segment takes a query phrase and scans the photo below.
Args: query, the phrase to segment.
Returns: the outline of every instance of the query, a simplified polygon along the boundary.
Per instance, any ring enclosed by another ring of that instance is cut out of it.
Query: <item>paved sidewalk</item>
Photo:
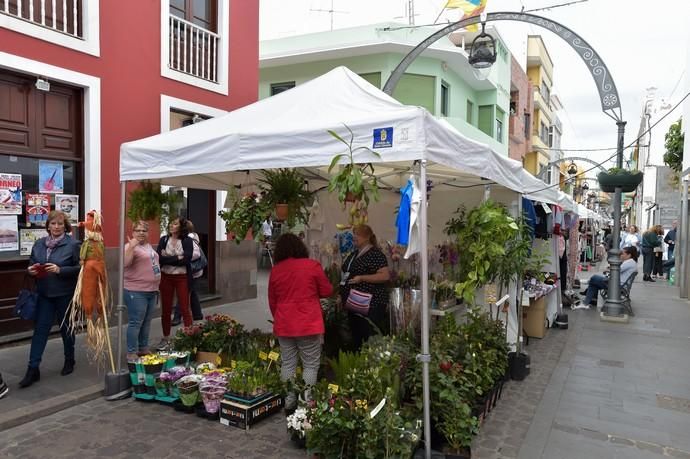
[[[76,364],[74,373],[64,377],[59,374],[64,362],[62,340],[57,333],[49,341],[44,354],[41,366],[41,380],[28,388],[20,389],[18,384],[26,372],[30,345],[29,341],[16,345],[7,345],[0,349],[0,372],[10,389],[9,394],[0,401],[0,432],[7,429],[56,412],[71,406],[101,397],[104,384],[105,372],[90,364],[86,358],[85,339],[83,334],[77,336],[76,353]],[[259,298],[224,305],[204,308],[204,314],[223,313],[230,314],[250,329],[259,328],[270,331],[272,326],[268,321],[271,317],[266,296],[266,276],[259,275]],[[152,346],[157,344],[162,336],[160,318],[152,320],[150,341]],[[116,353],[117,328],[111,328],[111,339]],[[123,329],[123,359],[126,352],[125,334],[126,323]],[[110,320],[115,323],[116,317]]]
[[[569,311],[570,328],[565,349],[544,393],[518,455],[521,459],[648,458],[674,457],[690,459],[690,303],[678,298],[678,289],[663,282],[650,283],[637,280],[632,289],[634,316],[628,324],[601,323],[596,309]]]

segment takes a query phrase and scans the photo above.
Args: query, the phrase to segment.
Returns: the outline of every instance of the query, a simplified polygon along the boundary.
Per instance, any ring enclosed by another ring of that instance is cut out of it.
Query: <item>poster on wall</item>
[[[55,161],[39,160],[39,193],[64,193],[63,163],[59,161]]]
[[[16,216],[0,216],[0,251],[15,251],[19,250],[18,224]]]
[[[30,256],[32,248],[35,242],[39,239],[47,235],[46,229],[40,228],[42,229],[20,229],[20,256]]]
[[[76,224],[79,220],[79,196],[77,195],[55,194],[55,210],[59,210],[67,214],[72,224]]]
[[[27,224],[32,225],[44,226],[50,211],[50,196],[47,194],[34,194],[26,193],[26,218]]]
[[[22,212],[22,175],[18,174],[0,173],[0,214],[5,215],[20,215]]]

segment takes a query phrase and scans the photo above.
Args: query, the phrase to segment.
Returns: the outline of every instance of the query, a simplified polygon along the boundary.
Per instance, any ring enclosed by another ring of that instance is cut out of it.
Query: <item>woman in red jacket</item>
[[[324,327],[322,311],[319,299],[330,296],[332,292],[332,287],[319,262],[308,258],[308,250],[299,237],[289,232],[278,237],[274,252],[275,265],[272,269],[269,280],[268,291],[269,304],[273,318],[273,333],[278,338],[282,356],[281,379],[285,381],[294,379],[297,365],[298,353],[302,362],[304,383],[308,386],[316,384],[321,352],[321,344]],[[294,409],[297,401],[295,393],[288,393],[285,403],[286,411]]]

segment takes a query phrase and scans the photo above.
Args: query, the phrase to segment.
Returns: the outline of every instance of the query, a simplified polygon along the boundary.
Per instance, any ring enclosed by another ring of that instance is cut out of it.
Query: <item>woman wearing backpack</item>
[[[195,228],[191,220],[187,220],[188,235],[193,241],[193,253],[191,261],[192,273],[192,281],[190,287],[190,304],[192,316],[194,321],[202,321],[204,318],[197,291],[196,291],[198,279],[203,276],[204,269],[207,265],[207,260],[200,245],[200,239],[197,233],[195,233]],[[172,326],[178,326],[181,322],[181,317],[179,300],[175,307],[174,316],[172,322]]]

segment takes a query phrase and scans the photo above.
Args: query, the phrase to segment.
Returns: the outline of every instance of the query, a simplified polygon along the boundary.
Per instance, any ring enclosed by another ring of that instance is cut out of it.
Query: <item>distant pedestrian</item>
[[[639,234],[639,229],[634,225],[629,225],[624,239],[621,239],[621,243],[620,248],[629,247],[635,247],[639,252],[640,250],[641,238]]]
[[[677,229],[678,221],[673,221],[671,230],[669,230],[664,239],[664,241],[668,246],[668,252],[667,259],[670,260],[674,258],[674,254],[676,238]]]
[[[654,266],[654,248],[660,246],[662,242],[658,235],[663,235],[663,228],[659,225],[655,225],[648,229],[643,235],[641,245],[642,245],[643,265],[643,281],[655,282],[651,276]]]
[[[128,313],[127,344],[127,360],[136,360],[139,355],[144,355],[150,353],[149,342],[149,336],[151,319],[157,303],[161,273],[158,254],[148,241],[148,223],[140,220],[134,224],[132,237],[124,248],[124,297]]]
[[[59,323],[64,349],[64,365],[61,371],[62,376],[72,373],[75,365],[75,336],[68,328],[68,322],[64,320],[74,293],[80,268],[80,244],[69,235],[72,230],[68,216],[60,211],[50,211],[45,227],[49,235],[40,239],[33,245],[29,262],[28,273],[36,278],[36,283],[38,296],[36,316],[31,344],[29,362],[27,372],[19,384],[22,389],[40,380],[39,368],[51,328],[55,323]]]

